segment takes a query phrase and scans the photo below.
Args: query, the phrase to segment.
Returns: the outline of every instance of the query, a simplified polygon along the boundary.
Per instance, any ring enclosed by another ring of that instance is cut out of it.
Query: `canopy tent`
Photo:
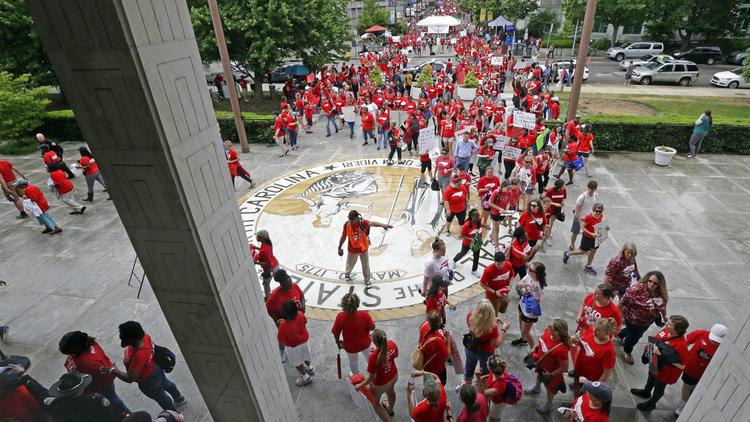
[[[368,39],[373,38],[376,36],[371,33],[366,33],[361,36],[362,39]]]
[[[378,25],[375,25],[365,30],[365,32],[369,33],[376,32],[386,31],[386,28],[383,27]]]
[[[511,23],[509,20],[502,16],[498,16],[497,18],[487,24],[490,27],[510,26],[514,25],[512,21]]]
[[[417,26],[428,27],[448,27],[460,25],[461,21],[451,16],[443,15],[434,15],[423,19],[416,23]]]

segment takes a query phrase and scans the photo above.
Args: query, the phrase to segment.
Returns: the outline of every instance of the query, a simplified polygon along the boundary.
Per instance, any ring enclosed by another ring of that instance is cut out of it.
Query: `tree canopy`
[[[0,138],[13,139],[26,135],[40,125],[45,115],[45,108],[49,103],[46,87],[33,87],[30,74],[25,74],[15,77],[6,71],[0,71]]]
[[[738,17],[738,13],[741,0],[664,0],[664,6],[658,8],[648,7],[643,10],[647,21],[646,28],[649,33],[663,39],[670,38],[675,30],[682,41],[683,48],[687,47],[692,40],[698,35],[703,35],[705,39],[716,39],[732,34],[735,28]]]
[[[478,19],[480,15],[480,11],[484,9],[489,12],[495,17],[501,15],[514,23],[529,16],[530,14],[538,9],[538,2],[535,0],[504,0],[500,1],[494,0],[460,0],[461,5],[472,12],[472,16]]]
[[[40,41],[35,27],[24,0],[0,0],[0,51],[0,71],[6,71],[15,75],[30,74],[30,81],[36,85],[52,85],[56,84],[52,67]]]
[[[358,25],[358,30],[361,34],[368,28],[377,25],[386,27],[390,22],[390,15],[389,10],[380,7],[378,0],[363,0],[363,6],[362,13],[359,18]]]

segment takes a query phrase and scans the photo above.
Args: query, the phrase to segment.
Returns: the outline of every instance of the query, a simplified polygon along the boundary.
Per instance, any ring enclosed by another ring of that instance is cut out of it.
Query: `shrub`
[[[26,155],[39,150],[39,143],[33,138],[22,138],[20,139],[14,139],[6,141],[0,141],[0,155]]]
[[[476,76],[475,72],[472,70],[473,71],[469,71],[464,80],[462,87],[467,88],[476,88],[480,85],[479,81]]]
[[[558,48],[571,48],[573,45],[573,41],[572,37],[553,37],[550,41],[550,45],[555,47]]]
[[[382,86],[383,80],[382,76],[382,72],[379,66],[376,65],[371,68],[369,72],[370,80],[378,87]]]
[[[601,38],[603,39],[599,39],[593,40],[590,44],[592,48],[597,49],[595,50],[606,51],[610,46],[610,40],[605,38]]]
[[[24,74],[14,78],[12,74],[4,71],[0,73],[0,138],[12,139],[27,135],[42,123],[45,113],[44,109],[49,103],[46,87],[32,87],[29,74]]]
[[[433,86],[432,68],[431,64],[423,67],[417,79],[417,85],[420,87]]]

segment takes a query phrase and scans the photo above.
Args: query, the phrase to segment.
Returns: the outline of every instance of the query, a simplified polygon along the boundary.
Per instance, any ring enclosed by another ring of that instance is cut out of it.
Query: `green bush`
[[[422,87],[428,87],[433,85],[432,68],[431,64],[423,67],[417,79],[417,86]]]
[[[39,143],[33,138],[22,138],[20,139],[16,139],[5,141],[0,141],[0,155],[26,155],[39,150]]]
[[[472,69],[471,71],[469,71],[464,80],[464,82],[461,86],[465,88],[475,88],[479,87],[480,83]]]
[[[599,39],[593,40],[590,44],[592,48],[597,49],[595,50],[606,51],[610,46],[610,40],[605,38],[601,38],[603,39]]]
[[[41,126],[40,131],[50,138],[59,141],[81,141],[83,137],[72,110],[61,110],[48,113]],[[272,116],[245,112],[243,116],[248,141],[252,143],[269,143],[273,142],[273,132],[271,128],[274,120]],[[239,142],[234,122],[232,113],[224,112],[217,112],[216,116],[223,139],[229,139],[235,142]]]
[[[382,78],[382,72],[379,66],[375,65],[370,69],[369,74],[370,79],[373,83],[374,85],[379,87],[382,86],[383,81]]]
[[[572,37],[553,37],[550,41],[550,45],[555,47],[558,48],[571,48],[573,45],[573,41]],[[544,42],[543,45],[546,45],[546,42]]]
[[[10,73],[4,71],[0,73],[0,139],[14,139],[29,134],[35,127],[39,126],[45,115],[45,108],[49,103],[46,87],[33,87],[30,81],[30,74],[25,74],[15,77]]]

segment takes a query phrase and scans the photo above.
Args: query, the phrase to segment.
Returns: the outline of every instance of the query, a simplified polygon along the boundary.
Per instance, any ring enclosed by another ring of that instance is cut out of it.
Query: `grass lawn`
[[[691,124],[702,114],[705,109],[712,109],[714,124],[722,124],[750,126],[750,100],[721,97],[704,97],[652,96],[617,94],[584,94],[579,105],[579,112],[585,121],[593,122],[648,123],[683,124]],[[562,116],[567,108],[569,92],[565,92],[558,95],[561,101]]]

